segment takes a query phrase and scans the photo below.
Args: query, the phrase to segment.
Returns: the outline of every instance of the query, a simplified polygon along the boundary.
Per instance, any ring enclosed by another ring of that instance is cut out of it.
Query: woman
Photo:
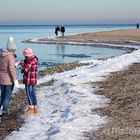
[[[6,115],[8,113],[8,109],[9,103],[11,99],[12,94],[14,86],[14,82],[16,79],[16,70],[15,66],[16,50],[16,46],[14,40],[14,38],[13,37],[9,37],[8,40],[7,46],[5,51],[1,49],[0,52],[0,79],[1,93],[0,104],[0,108],[2,108],[2,116]]]
[[[37,56],[33,55],[32,49],[30,48],[25,48],[23,52],[24,57],[25,57],[24,61],[21,61],[20,63],[22,67],[23,79],[23,84],[25,84],[25,87],[28,100],[29,106],[27,112],[24,114],[30,115],[34,114],[38,112],[37,105],[37,100],[35,92],[35,86],[37,83],[37,72],[38,64],[38,60]]]

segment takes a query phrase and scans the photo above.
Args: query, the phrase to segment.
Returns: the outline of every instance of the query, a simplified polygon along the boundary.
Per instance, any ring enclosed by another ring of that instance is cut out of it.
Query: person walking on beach
[[[38,61],[38,57],[34,55],[33,54],[32,49],[30,48],[25,48],[23,52],[23,54],[25,58],[24,60],[20,62],[21,67],[22,65],[23,80],[23,84],[25,84],[25,88],[28,101],[29,106],[28,109],[25,114],[28,115],[32,115],[37,113],[38,111],[37,104],[37,100],[35,90],[35,86],[37,83],[37,75]]]
[[[139,29],[139,23],[136,24],[137,29]]]
[[[58,26],[56,26],[55,31],[55,35],[58,36],[58,31],[60,31],[60,27]]]
[[[65,28],[63,24],[60,29],[61,33],[62,33],[62,37],[64,37]]]
[[[16,51],[16,47],[14,39],[11,35],[8,39],[6,50],[1,49],[0,52],[0,81],[1,93],[0,104],[1,114],[2,112],[1,117],[2,117],[6,116],[8,113],[8,109],[12,94],[14,86],[14,82],[16,81],[16,69],[15,65]]]

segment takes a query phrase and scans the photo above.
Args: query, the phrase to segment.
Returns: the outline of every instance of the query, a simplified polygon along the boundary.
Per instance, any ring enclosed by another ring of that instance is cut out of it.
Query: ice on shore
[[[12,132],[9,136],[6,137],[6,140],[49,140],[80,140],[84,139],[83,136],[83,132],[87,131],[96,130],[108,121],[108,118],[99,115],[91,111],[95,108],[104,107],[109,100],[105,96],[97,95],[96,92],[98,88],[95,82],[99,81],[104,80],[107,75],[111,72],[122,70],[126,68],[133,63],[140,63],[140,50],[136,50],[131,53],[104,60],[106,61],[100,60],[82,61],[90,63],[90,65],[77,68],[76,69],[61,73],[57,73],[52,75],[47,76],[38,80],[39,84],[54,79],[54,83],[50,86],[46,86],[42,87],[37,90],[37,95],[39,108],[39,112],[36,116],[32,116],[28,117],[24,116],[26,123],[21,127],[19,131]]]

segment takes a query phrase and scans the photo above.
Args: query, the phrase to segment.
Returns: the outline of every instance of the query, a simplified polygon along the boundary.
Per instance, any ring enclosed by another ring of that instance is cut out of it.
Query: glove
[[[15,62],[15,66],[16,68],[19,64],[20,66],[20,61],[16,63]]]
[[[19,87],[19,83],[18,80],[15,80],[14,83],[13,93],[17,93]]]
[[[19,84],[18,80],[15,80],[14,83],[14,87],[19,88]]]

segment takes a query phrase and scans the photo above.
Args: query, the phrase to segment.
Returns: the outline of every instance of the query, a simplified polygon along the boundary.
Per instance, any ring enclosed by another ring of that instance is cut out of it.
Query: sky
[[[62,72],[64,73],[56,73],[52,75],[48,75],[38,80],[38,84],[44,83],[53,79],[54,81],[51,86],[42,86],[38,88],[36,92],[38,101],[39,113],[34,116],[28,116],[22,115],[23,119],[25,119],[25,124],[21,126],[21,128],[17,131],[12,132],[9,136],[7,136],[5,140],[81,140],[86,139],[83,137],[83,133],[88,132],[93,132],[98,130],[98,128],[103,126],[103,124],[107,123],[112,120],[106,116],[102,116],[102,114],[92,110],[97,108],[101,108],[108,104],[110,100],[104,96],[96,93],[97,90],[101,90],[98,84],[97,85],[94,83],[104,80],[110,73],[122,70],[127,68],[134,63],[140,63],[140,46],[132,46],[138,50],[125,54],[118,56],[105,60],[95,60],[85,61],[90,65],[86,66],[79,67],[73,70]],[[139,128],[135,131],[131,130],[134,128],[128,130],[128,126],[125,132],[119,129],[117,134],[122,132],[126,134],[126,135],[139,134]],[[20,84],[20,88],[24,88],[24,85]],[[133,47],[128,45],[123,46],[126,47]],[[119,45],[114,45],[114,47],[119,47]],[[109,128],[106,132],[110,132]]]
[[[94,24],[113,23],[135,23],[140,22],[140,0],[0,0],[0,24]]]

